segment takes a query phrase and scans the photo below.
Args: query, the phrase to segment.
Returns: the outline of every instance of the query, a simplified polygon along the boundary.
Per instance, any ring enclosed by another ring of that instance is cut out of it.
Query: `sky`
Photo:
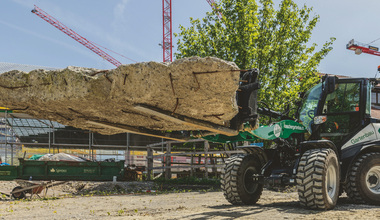
[[[112,69],[114,66],[37,16],[31,12],[35,4],[43,10],[82,36],[95,43],[118,53],[118,54],[103,49],[117,60],[124,64],[129,64],[137,62],[156,61],[160,62],[163,60],[162,49],[159,45],[162,41],[162,0],[109,0],[105,1],[93,0],[0,0],[0,7],[3,11],[0,15],[0,40],[1,44],[0,57],[0,62],[25,64],[61,68],[69,66],[77,66],[101,69]],[[380,38],[380,28],[378,28],[380,1],[376,0],[365,0],[361,1],[353,0],[294,0],[300,7],[305,4],[309,7],[313,7],[312,15],[320,15],[320,21],[314,30],[310,42],[316,43],[321,46],[332,37],[336,38],[333,49],[321,63],[318,69],[323,73],[342,75],[354,77],[374,77],[380,64],[380,57],[366,54],[356,55],[351,51],[346,49],[346,44],[352,39],[364,43],[368,43]],[[178,33],[180,24],[186,27],[190,25],[189,18],[203,18],[211,8],[206,0],[172,0],[173,16],[173,31]],[[370,45],[380,47],[380,39]],[[275,4],[279,4],[281,0],[274,0]],[[174,47],[177,39],[173,38]]]

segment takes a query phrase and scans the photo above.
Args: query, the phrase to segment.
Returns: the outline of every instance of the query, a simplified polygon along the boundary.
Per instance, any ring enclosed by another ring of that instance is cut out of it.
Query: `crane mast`
[[[162,16],[163,14],[163,42],[162,46],[163,50],[163,62],[172,62],[172,47],[173,49],[172,42],[172,1],[170,0],[162,0],[162,5],[163,11]],[[216,5],[214,0],[206,0],[210,5],[213,9],[217,9]],[[218,17],[222,20],[222,16],[219,12]]]
[[[98,47],[93,43],[80,35],[71,29],[66,26],[56,19],[48,14],[44,11],[35,5],[34,4],[34,8],[31,12],[35,14],[67,35],[86,47],[101,57],[117,67],[121,65],[123,64],[117,60]]]
[[[172,62],[172,5],[172,1],[170,0],[164,0],[162,1],[163,9],[163,45],[162,43],[163,51],[163,62]]]

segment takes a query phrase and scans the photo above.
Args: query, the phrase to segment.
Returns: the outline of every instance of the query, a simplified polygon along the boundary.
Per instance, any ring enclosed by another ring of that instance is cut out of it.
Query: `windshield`
[[[302,100],[299,118],[301,125],[302,123],[311,134],[311,123],[313,120],[318,103],[319,100],[322,92],[322,87],[320,82],[306,93],[304,99]]]

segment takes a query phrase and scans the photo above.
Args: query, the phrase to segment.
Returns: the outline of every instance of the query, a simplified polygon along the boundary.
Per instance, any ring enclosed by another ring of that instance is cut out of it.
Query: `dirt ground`
[[[251,206],[233,206],[226,201],[220,191],[207,192],[207,190],[192,191],[180,190],[170,193],[157,191],[149,192],[152,187],[152,183],[105,183],[101,184],[95,183],[72,182],[55,189],[49,190],[47,198],[43,199],[35,198],[23,200],[15,200],[7,198],[0,199],[0,219],[125,219],[380,219],[380,206],[350,204],[345,197],[340,199],[335,210],[325,211],[309,210],[299,206],[297,192],[284,193],[265,190],[257,205]],[[17,184],[13,182],[0,182],[1,191],[11,190]],[[118,196],[106,191],[110,188],[119,190]]]

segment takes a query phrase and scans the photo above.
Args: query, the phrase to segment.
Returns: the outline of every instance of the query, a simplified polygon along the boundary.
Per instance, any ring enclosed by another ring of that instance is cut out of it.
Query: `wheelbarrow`
[[[44,196],[45,198],[48,188],[66,183],[68,181],[35,181],[19,180],[15,180],[19,185],[14,188],[11,193],[10,193],[13,198],[17,199],[21,199],[25,198],[27,193],[30,194],[30,198],[32,198],[34,194],[40,198],[42,198],[38,195],[43,191],[44,191]]]

